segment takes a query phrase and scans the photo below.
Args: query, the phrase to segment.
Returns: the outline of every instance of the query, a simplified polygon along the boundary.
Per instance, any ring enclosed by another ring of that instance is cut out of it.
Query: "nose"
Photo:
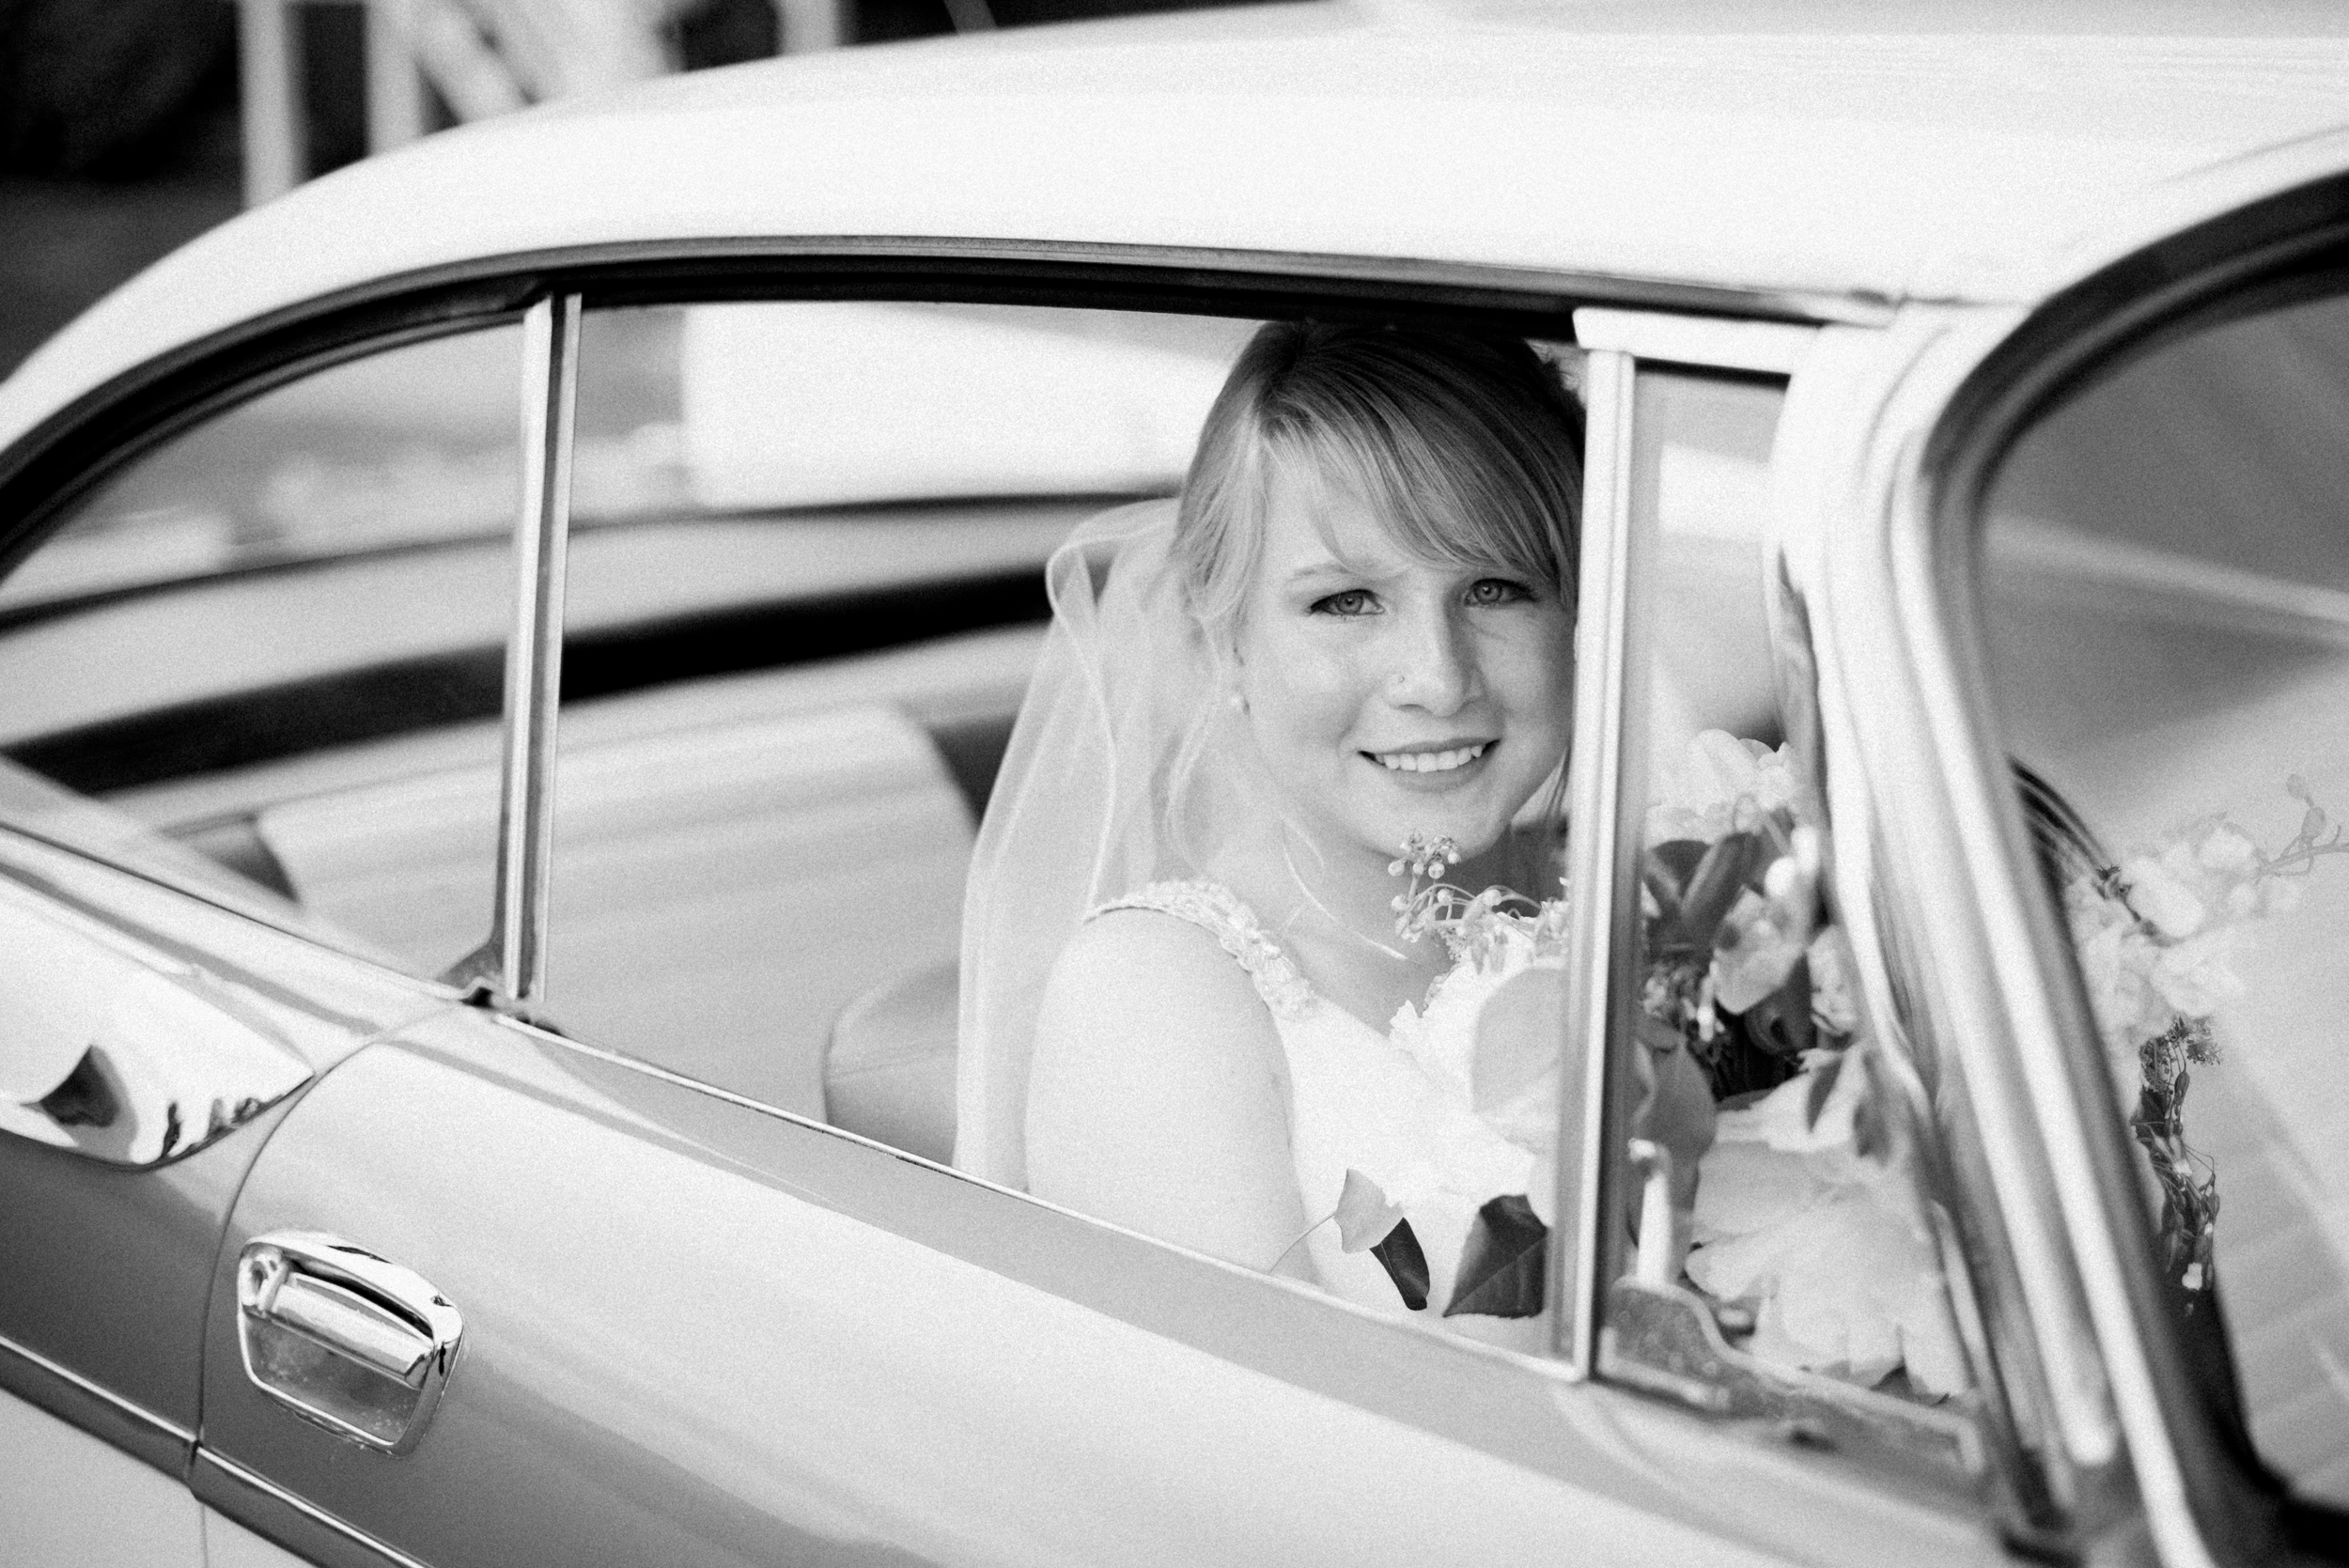
[[[1388,677],[1388,697],[1398,706],[1417,707],[1440,718],[1456,712],[1475,695],[1479,675],[1470,631],[1450,609],[1429,607],[1397,615],[1393,662]]]

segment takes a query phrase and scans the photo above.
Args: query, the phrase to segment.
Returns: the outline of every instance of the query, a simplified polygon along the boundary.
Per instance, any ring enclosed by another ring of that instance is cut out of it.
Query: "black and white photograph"
[[[2349,3],[2300,0],[0,0],[0,1568],[2217,1568],[2349,1565]]]

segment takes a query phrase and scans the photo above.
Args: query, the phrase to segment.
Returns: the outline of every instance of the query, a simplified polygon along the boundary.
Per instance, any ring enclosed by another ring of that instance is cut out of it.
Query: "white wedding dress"
[[[1463,958],[1432,986],[1423,1008],[1405,1003],[1384,1034],[1316,991],[1234,893],[1211,880],[1159,882],[1096,908],[1094,917],[1121,909],[1149,909],[1183,919],[1212,936],[1250,976],[1277,1026],[1290,1078],[1289,1139],[1303,1213],[1315,1225],[1303,1241],[1323,1285],[1336,1296],[1384,1312],[1439,1319],[1453,1300],[1463,1250],[1480,1207],[1498,1196],[1522,1195],[1545,1223],[1551,1223],[1556,1070],[1529,1075],[1504,1104],[1480,1115],[1475,1107],[1475,1058],[1483,1004],[1507,981],[1531,967],[1558,968],[1561,961],[1530,940],[1501,942],[1481,959]],[[1334,1215],[1349,1170],[1361,1172],[1403,1209],[1428,1262],[1429,1292],[1425,1308],[1410,1314],[1394,1282],[1369,1250],[1345,1251]],[[1464,1315],[1448,1322],[1480,1339],[1538,1348],[1545,1322]]]

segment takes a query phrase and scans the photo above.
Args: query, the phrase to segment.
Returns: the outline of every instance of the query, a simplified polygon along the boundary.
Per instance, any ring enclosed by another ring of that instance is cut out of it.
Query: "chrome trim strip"
[[[529,453],[522,512],[517,530],[517,618],[507,676],[508,749],[502,808],[498,928],[506,995],[524,1006],[538,1001],[544,984],[545,941],[551,908],[554,752],[560,675],[581,311],[580,296],[569,293],[539,303],[525,316],[524,450]]]
[[[1791,376],[1798,370],[1817,333],[1816,327],[1776,321],[1742,320],[1603,307],[1579,307],[1571,313],[1577,343],[1590,350],[1620,350],[1641,360]]]
[[[207,1470],[217,1470],[222,1477],[287,1508],[342,1541],[371,1554],[375,1561],[396,1568],[432,1568],[428,1563],[401,1551],[209,1447],[197,1450],[192,1486],[198,1498],[251,1529],[258,1529],[249,1517],[240,1516],[236,1509],[220,1507],[225,1498],[209,1495],[201,1481]]]
[[[490,934],[487,943],[448,972],[454,984],[487,983],[501,1001],[524,1008],[538,1002],[543,992],[551,893],[554,775],[582,297],[568,292],[538,301],[523,317],[521,410],[522,498],[515,528],[516,603],[506,662],[499,847]]]
[[[1626,719],[1635,718],[1636,672],[1626,658],[1634,582],[1631,543],[1633,359],[1622,350],[1591,352],[1585,365],[1586,428],[1574,745],[1570,766],[1570,835],[1567,1029],[1584,1051],[1584,1073],[1564,1073],[1560,1125],[1580,1126],[1579,1160],[1559,1159],[1557,1215],[1573,1217],[1571,1268],[1562,1256],[1559,1283],[1561,1356],[1579,1377],[1595,1372],[1604,1297],[1599,1282],[1613,1250],[1605,1245],[1612,1160],[1608,1157],[1612,1123],[1607,1057],[1624,935],[1616,899],[1622,812],[1616,808],[1626,748]]]
[[[6,1335],[0,1333],[0,1353],[8,1354],[92,1397],[138,1424],[192,1449],[197,1440],[194,1433],[109,1389],[68,1367]]]

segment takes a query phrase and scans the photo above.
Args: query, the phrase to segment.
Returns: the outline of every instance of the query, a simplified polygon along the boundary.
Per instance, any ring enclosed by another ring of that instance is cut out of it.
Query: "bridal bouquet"
[[[1828,917],[1822,884],[1825,846],[1817,827],[1799,820],[1791,753],[1709,730],[1692,741],[1646,816],[1642,860],[1641,1037],[1658,1053],[1685,1049],[1705,1074],[1719,1107],[1713,1141],[1698,1167],[1687,1276],[1703,1292],[1753,1312],[1748,1350],[1763,1359],[1873,1386],[1900,1370],[1917,1393],[1937,1397],[1966,1387],[1966,1361],[1947,1308],[1936,1243],[1922,1226],[1913,1173],[1891,1155],[1879,1130],[1870,1072],[1851,1049],[1859,1033],[1847,938]]]
[[[1685,1046],[1708,1077],[1717,1101],[1771,1089],[1797,1075],[1808,1052],[1843,1050],[1856,1030],[1845,939],[1825,920],[1820,883],[1823,846],[1817,828],[1796,821],[1794,779],[1786,751],[1710,730],[1697,737],[1647,815],[1641,866],[1643,954],[1641,1030],[1654,1049]]]

